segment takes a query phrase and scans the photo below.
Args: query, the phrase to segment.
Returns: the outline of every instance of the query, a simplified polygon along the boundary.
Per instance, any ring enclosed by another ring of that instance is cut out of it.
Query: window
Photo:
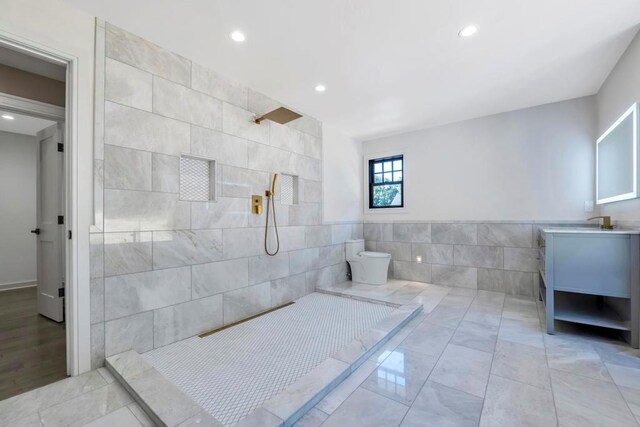
[[[402,155],[369,160],[369,209],[390,208],[404,208],[403,174],[404,164]]]

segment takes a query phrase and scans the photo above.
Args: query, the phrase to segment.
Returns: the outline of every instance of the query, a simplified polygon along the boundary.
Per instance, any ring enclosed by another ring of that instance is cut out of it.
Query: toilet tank
[[[357,255],[365,250],[364,241],[363,239],[358,239],[356,240],[347,240],[345,243],[346,255],[346,259],[348,260],[356,258]]]

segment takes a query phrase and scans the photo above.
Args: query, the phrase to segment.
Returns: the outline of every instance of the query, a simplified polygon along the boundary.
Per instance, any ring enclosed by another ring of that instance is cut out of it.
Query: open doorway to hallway
[[[0,400],[55,382],[67,376],[67,339],[64,304],[65,288],[65,178],[64,135],[66,84],[66,68],[4,47],[0,47]]]

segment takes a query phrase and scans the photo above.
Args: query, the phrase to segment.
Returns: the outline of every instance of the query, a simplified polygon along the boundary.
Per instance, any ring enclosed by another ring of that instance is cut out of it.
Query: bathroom
[[[65,293],[68,377],[0,402],[0,424],[7,425],[365,425],[638,425],[640,390],[639,313],[640,207],[637,191],[637,106],[640,96],[640,7],[631,0],[589,4],[567,25],[579,3],[571,0],[550,14],[553,1],[531,2],[521,8],[500,0],[500,14],[486,3],[457,5],[454,11],[437,4],[410,2],[399,11],[378,1],[361,7],[350,2],[264,5],[257,2],[196,2],[188,6],[137,1],[5,0],[0,23],[0,42],[66,61],[68,88],[66,150],[68,194]],[[606,157],[607,135],[619,136],[616,155]],[[570,276],[590,291],[569,290],[561,284]],[[150,15],[131,14],[131,4]],[[631,190],[612,191],[608,182]],[[334,31],[325,41],[326,24]]]

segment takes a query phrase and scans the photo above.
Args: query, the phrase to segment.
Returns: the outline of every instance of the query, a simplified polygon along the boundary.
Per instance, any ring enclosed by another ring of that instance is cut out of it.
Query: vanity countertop
[[[640,234],[640,229],[632,229],[616,228],[612,230],[608,230],[594,227],[550,227],[544,228],[543,226],[542,231],[546,233],[563,234],[630,234]]]

